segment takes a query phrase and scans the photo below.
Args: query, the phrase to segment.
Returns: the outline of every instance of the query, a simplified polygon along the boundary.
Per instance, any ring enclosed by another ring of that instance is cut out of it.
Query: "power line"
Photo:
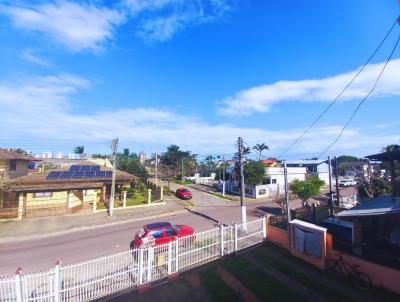
[[[341,131],[337,137],[334,140],[319,156],[319,157],[326,153],[342,136],[344,131],[353,119],[358,111],[362,105],[374,91],[376,88],[378,82],[386,68],[396,49],[400,40],[400,35],[399,35],[393,48],[391,52],[384,65],[375,81],[373,86],[372,88],[367,94],[359,103],[348,120],[343,127]]]
[[[336,97],[322,112],[306,129],[295,141],[278,156],[278,158],[280,158],[285,154],[299,142],[314,126],[326,113],[337,101],[343,94],[347,89],[355,80],[370,62],[375,55],[381,47],[385,41],[392,31],[398,21],[398,17],[388,31],[378,46],[363,65],[361,68],[351,80]]]

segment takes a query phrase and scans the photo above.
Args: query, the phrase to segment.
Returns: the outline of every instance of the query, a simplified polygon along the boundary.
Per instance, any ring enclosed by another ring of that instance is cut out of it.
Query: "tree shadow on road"
[[[217,223],[215,224],[219,224],[221,222],[218,220],[213,218],[206,214],[192,210],[188,208],[186,208],[186,210],[193,214],[197,215],[211,221]],[[225,223],[224,226],[227,226]]]

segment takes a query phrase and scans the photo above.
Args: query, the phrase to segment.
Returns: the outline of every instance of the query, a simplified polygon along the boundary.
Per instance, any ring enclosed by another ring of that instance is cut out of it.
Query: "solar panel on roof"
[[[80,171],[86,171],[84,172],[89,171],[90,171],[92,166],[90,166],[84,165],[86,166],[81,166],[81,167]]]
[[[60,171],[52,171],[54,172],[50,172],[46,178],[46,180],[51,180],[49,179],[55,180],[53,179],[58,179],[62,172]]]
[[[96,171],[95,173],[95,177],[98,178],[105,178],[105,171]]]
[[[105,171],[106,173],[105,177],[107,178],[111,178],[112,176],[112,171]]]
[[[81,167],[81,165],[71,165],[69,171],[80,171]]]
[[[95,178],[96,176],[96,172],[94,171],[86,171],[85,174],[85,178]]]
[[[81,179],[85,178],[85,172],[81,171],[75,171],[74,173],[73,171],[73,176],[71,178],[77,179]]]
[[[91,166],[90,172],[91,171],[100,171],[100,166]]]
[[[66,171],[62,172],[59,178],[60,179],[71,179],[73,175],[74,172],[70,171]]]

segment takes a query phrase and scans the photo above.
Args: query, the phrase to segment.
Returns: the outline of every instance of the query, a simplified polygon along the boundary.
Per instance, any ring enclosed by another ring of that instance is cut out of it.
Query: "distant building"
[[[286,161],[287,167],[305,167],[307,170],[307,174],[317,176],[327,184],[329,183],[329,166],[327,162],[327,160],[288,160],[290,161]]]
[[[144,164],[146,160],[146,156],[144,152],[142,150],[139,154],[139,162],[142,164]]]
[[[71,152],[68,156],[69,159],[80,159],[80,154],[72,153]]]
[[[53,153],[51,152],[43,152],[42,154],[42,158],[53,158]]]
[[[61,152],[57,152],[55,156],[55,158],[59,159],[63,158],[63,153]]]

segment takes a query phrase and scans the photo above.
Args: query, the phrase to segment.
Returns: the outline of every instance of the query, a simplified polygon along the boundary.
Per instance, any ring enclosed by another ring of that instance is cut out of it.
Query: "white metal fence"
[[[120,292],[137,288],[139,285],[162,279],[170,275],[190,269],[232,253],[262,242],[266,235],[266,217],[242,224],[235,224],[231,226],[221,226],[186,237],[182,237],[163,245],[150,246],[118,253],[112,255],[74,264],[62,265],[58,262],[54,267],[48,271],[31,274],[25,274],[17,272],[15,276],[0,277],[0,302],[15,301],[19,302],[26,301],[88,301],[115,294]]]

